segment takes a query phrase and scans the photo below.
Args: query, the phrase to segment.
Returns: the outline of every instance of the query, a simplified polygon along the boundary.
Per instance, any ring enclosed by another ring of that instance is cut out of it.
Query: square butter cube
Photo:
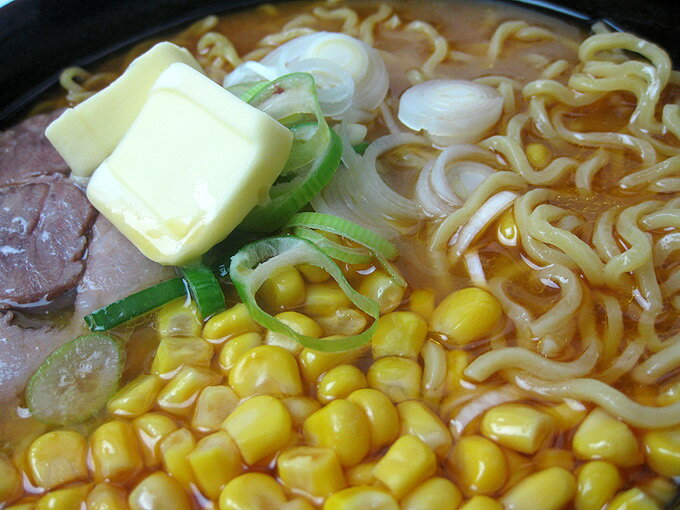
[[[181,265],[196,259],[229,234],[257,204],[267,197],[269,189],[286,163],[292,144],[292,132],[271,117],[237,98],[199,72],[184,64],[173,64],[158,78],[137,118],[112,154],[97,168],[87,188],[87,196],[97,209],[149,258],[162,264]]]
[[[173,63],[184,63],[202,72],[201,67],[188,50],[167,42],[161,42],[134,60],[123,74],[108,86],[73,108],[67,110],[47,127],[45,134],[55,148],[68,164],[74,174],[80,176],[90,176],[103,160],[111,154],[134,120],[144,104],[150,89],[161,73]]]

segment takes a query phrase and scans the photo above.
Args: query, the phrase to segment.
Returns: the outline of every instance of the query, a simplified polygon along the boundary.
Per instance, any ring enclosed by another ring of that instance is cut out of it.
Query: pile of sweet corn
[[[509,403],[493,407],[459,434],[448,422],[462,396],[475,388],[462,374],[472,355],[485,347],[489,335],[503,327],[500,303],[483,289],[469,288],[454,292],[435,306],[434,292],[419,289],[407,294],[385,273],[375,271],[356,282],[360,292],[379,301],[381,316],[370,346],[353,351],[327,354],[303,347],[285,336],[262,329],[249,315],[244,304],[238,304],[201,324],[195,305],[175,301],[158,311],[155,323],[158,343],[151,360],[129,359],[129,365],[145,367],[109,400],[104,420],[87,436],[76,430],[49,430],[9,457],[0,457],[0,499],[8,509],[179,510],[198,508],[229,510],[399,510],[598,510],[657,510],[673,497],[676,488],[670,478],[680,476],[680,429],[636,432],[602,410],[566,402],[558,405],[538,402]],[[355,334],[365,328],[369,319],[354,307],[325,272],[309,265],[280,271],[260,289],[258,299],[294,330],[312,337]]]

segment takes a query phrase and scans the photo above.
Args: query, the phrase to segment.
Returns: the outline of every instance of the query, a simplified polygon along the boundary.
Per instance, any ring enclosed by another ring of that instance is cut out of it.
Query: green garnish
[[[212,315],[225,309],[225,302],[224,295],[218,281],[210,268],[201,263],[180,268],[182,274],[186,280],[192,296],[196,303],[203,319],[206,319]]]

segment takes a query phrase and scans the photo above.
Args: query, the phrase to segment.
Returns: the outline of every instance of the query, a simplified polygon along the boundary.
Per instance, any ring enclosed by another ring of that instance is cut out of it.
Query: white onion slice
[[[446,145],[457,143],[471,143],[479,141],[485,133],[499,121],[503,108],[503,98],[494,88],[470,81],[438,79],[419,83],[406,90],[401,97],[399,107],[398,118],[406,126],[417,131],[424,130],[437,144]]]
[[[474,400],[463,406],[455,416],[451,418],[449,427],[455,439],[461,436],[467,426],[476,418],[488,410],[501,404],[521,400],[526,398],[526,393],[517,387],[508,384],[497,389],[486,392]]]

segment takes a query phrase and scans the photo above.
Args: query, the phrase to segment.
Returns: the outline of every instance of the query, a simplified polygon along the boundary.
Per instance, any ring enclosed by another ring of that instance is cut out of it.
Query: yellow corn
[[[327,372],[322,377],[317,386],[317,398],[322,403],[326,403],[339,398],[347,398],[353,391],[368,387],[366,378],[362,371],[352,365],[338,365]]]
[[[241,398],[257,394],[267,394],[279,397],[285,397],[298,395],[302,393],[302,385],[296,360],[292,354],[282,347],[270,345],[264,345],[253,348],[241,356],[229,373],[229,384]]]
[[[453,393],[461,388],[461,383],[464,379],[464,371],[468,364],[469,355],[466,351],[460,350],[451,350],[447,352],[447,371],[444,383],[444,389],[446,393]]]
[[[401,498],[423,481],[435,473],[437,466],[437,461],[434,454],[427,444],[415,436],[405,435],[396,440],[385,454],[377,463],[374,469],[374,476],[386,486],[397,499]]]
[[[39,499],[35,506],[35,510],[81,510],[83,504],[84,504],[92,484],[85,484],[52,491],[46,494]]]
[[[342,468],[335,453],[331,448],[300,446],[283,451],[277,458],[277,472],[279,479],[291,489],[295,491],[302,491],[310,496],[324,498],[344,488],[346,484]]]
[[[676,402],[680,401],[680,379],[672,380],[667,383],[662,385],[657,396],[657,404],[660,406],[665,406],[670,405]]]
[[[672,481],[674,480],[664,477],[657,477],[646,481],[638,487],[658,502],[664,508],[668,509],[672,500],[677,496],[678,490],[677,485]]]
[[[237,445],[246,463],[252,465],[263,459],[271,456],[286,444],[292,433],[292,425],[290,416],[285,406],[277,399],[268,395],[259,395],[242,402],[225,420],[222,427],[228,432]]]
[[[158,311],[155,324],[156,329],[161,337],[197,337],[201,335],[202,327],[202,323],[197,305],[194,301],[187,301],[185,297],[171,302],[164,306]]]
[[[305,419],[321,407],[320,403],[316,400],[312,398],[303,396],[296,397],[291,397],[283,399],[281,401],[287,409],[291,417],[292,423],[294,428],[298,428],[301,427]]]
[[[119,488],[107,483],[100,483],[93,488],[87,497],[86,505],[88,510],[128,510],[128,506],[125,492]]]
[[[275,317],[285,324],[298,334],[318,338],[323,334],[323,329],[315,320],[300,313],[292,311],[280,312]],[[264,340],[265,344],[282,347],[294,354],[299,354],[304,347],[294,339],[282,333],[276,333],[271,331],[267,331]]]
[[[343,290],[339,287],[335,281],[326,283],[312,284],[308,286],[307,295],[306,299],[302,307],[304,313],[315,316],[327,316],[333,314],[337,309],[350,307],[351,302]]]
[[[561,467],[569,471],[573,470],[575,466],[575,461],[571,450],[567,450],[558,448],[543,448],[534,457],[535,469],[545,469],[551,467]]]
[[[224,343],[220,351],[218,359],[218,369],[224,376],[228,376],[231,370],[241,356],[247,352],[263,343],[263,336],[258,333],[252,332],[243,334],[232,338]]]
[[[219,383],[221,378],[214,372],[207,368],[191,366],[184,366],[173,378],[158,395],[157,401],[159,406],[166,412],[181,416],[188,416],[192,413],[194,404],[199,394],[205,387]]]
[[[299,355],[300,368],[304,379],[308,383],[316,383],[319,377],[325,372],[336,366],[357,360],[365,354],[366,350],[362,348],[339,352],[323,352],[308,348],[304,348]]]
[[[448,465],[466,492],[474,494],[488,495],[497,492],[505,483],[508,473],[507,460],[502,450],[496,444],[482,436],[473,435],[462,437],[453,447],[448,458]]]
[[[579,470],[577,477],[577,488],[574,506],[576,510],[600,510],[612,497],[622,485],[623,481],[617,468],[611,463],[604,461],[592,461],[583,465]]]
[[[418,289],[413,291],[409,299],[409,310],[419,315],[427,321],[430,319],[435,307],[435,294],[433,290],[429,289]]]
[[[296,498],[285,503],[279,507],[279,510],[316,510],[316,507],[312,505],[312,504],[305,500],[300,498]]]
[[[330,279],[330,274],[324,269],[320,267],[309,264],[299,264],[297,268],[305,280],[310,283],[322,283]]]
[[[130,510],[191,510],[193,506],[190,501],[188,496],[181,487],[178,482],[163,472],[155,472],[143,479],[131,492],[128,498]]]
[[[214,432],[219,430],[224,420],[238,404],[240,399],[233,389],[227,386],[208,386],[202,390],[197,399],[191,424],[192,428],[199,432]]]
[[[245,304],[239,303],[234,306],[210,318],[206,323],[203,329],[203,338],[210,340],[216,340],[228,338],[250,332],[262,332],[263,328],[251,318]]]
[[[370,450],[374,452],[391,443],[399,436],[399,416],[397,410],[394,405],[386,395],[380,391],[369,388],[356,390],[348,396],[347,399],[362,409],[369,423],[370,437]]]
[[[399,356],[417,359],[426,337],[428,329],[427,324],[424,319],[414,312],[402,312],[394,312],[381,316],[378,322],[377,328],[371,340],[373,356],[375,359],[386,356]]]
[[[8,502],[19,493],[20,485],[20,479],[19,474],[10,459],[1,454],[0,455],[0,502]]]
[[[626,424],[611,416],[601,409],[595,408],[583,421],[578,428],[573,438],[572,445],[575,455],[582,460],[599,459],[607,460],[619,466],[632,466],[642,462],[642,455],[637,441],[633,433]]]
[[[451,435],[448,429],[434,413],[420,401],[413,400],[400,403],[397,408],[401,422],[401,434],[409,434],[417,437],[423,441],[434,452],[443,458],[450,450],[452,443]]]
[[[301,305],[305,301],[306,293],[305,284],[299,271],[294,267],[286,267],[277,271],[268,279],[261,286],[257,293],[257,298],[264,309],[270,313],[275,313]]]
[[[573,428],[579,425],[587,415],[587,408],[579,402],[573,401],[568,401],[555,405],[539,406],[538,408],[552,416],[556,426],[565,431]]]
[[[31,502],[29,503],[20,503],[6,507],[5,508],[4,510],[35,510],[35,504]]]
[[[379,488],[367,486],[357,486],[344,489],[334,494],[327,499],[322,510],[399,510],[399,505],[393,496]]]
[[[541,169],[548,165],[551,159],[551,151],[547,146],[541,143],[529,143],[526,147],[526,153],[529,163],[533,166]]]
[[[378,304],[380,309],[380,314],[385,314],[394,310],[401,304],[404,294],[405,289],[401,287],[387,274],[382,271],[374,271],[362,280],[359,287],[359,292],[363,295],[375,300]]]
[[[134,419],[132,423],[135,430],[144,460],[145,465],[150,468],[154,468],[160,465],[160,456],[159,443],[164,437],[178,429],[178,425],[171,419],[164,415],[156,413],[147,413]]]
[[[401,503],[402,510],[422,510],[426,509],[447,510],[456,510],[459,506],[462,500],[462,495],[456,486],[448,479],[437,477],[433,477],[422,483],[407,495]]]
[[[508,478],[504,487],[511,487],[521,480],[534,470],[534,465],[532,459],[526,457],[510,449],[503,449],[507,462]]]
[[[127,384],[122,388],[111,398],[107,404],[107,408],[108,412],[120,417],[135,417],[147,412],[153,407],[156,398],[165,383],[157,375],[148,375],[142,374]]]
[[[367,373],[367,379],[370,386],[385,393],[392,401],[396,403],[412,399],[416,399],[420,397],[422,373],[422,368],[420,364],[412,360],[405,358],[390,356],[379,359],[374,362],[370,367]]]
[[[181,484],[184,488],[189,489],[190,485],[195,482],[192,470],[188,460],[188,455],[196,448],[196,442],[194,437],[188,429],[184,428],[180,428],[162,439],[159,444],[160,455],[164,471],[168,473]]]
[[[481,495],[476,495],[470,499],[457,510],[503,510],[503,505],[497,501],[487,496]]]
[[[482,421],[481,428],[482,434],[500,444],[504,446],[526,454],[534,454],[547,439],[554,425],[553,419],[548,415],[526,405],[518,404],[504,404],[493,408],[486,412]]]
[[[497,235],[500,242],[505,245],[510,246],[516,245],[518,234],[518,230],[514,215],[514,209],[510,208],[503,213],[502,213],[498,221],[498,226]]]
[[[346,470],[346,478],[348,485],[352,486],[369,485],[374,485],[376,481],[373,471],[377,461],[370,461],[372,462],[361,463]]]
[[[94,431],[90,439],[90,453],[94,468],[95,480],[100,481],[108,481],[114,483],[123,483],[131,479],[140,471],[143,466],[139,445],[133,427],[127,422],[115,420],[103,424]]]
[[[209,366],[213,353],[213,346],[201,338],[195,337],[166,337],[161,339],[156,353],[154,357],[151,369],[152,373],[163,377],[167,379],[173,375],[182,367],[186,365]]]
[[[508,491],[501,499],[507,510],[534,510],[538,508],[542,510],[559,510],[566,506],[573,498],[576,490],[576,483],[572,474],[563,468],[553,467],[533,474],[525,478]]]
[[[228,483],[222,492],[219,499],[219,506],[220,510],[270,510],[280,508],[286,501],[286,497],[280,484],[270,476],[260,473],[246,473],[235,478]]]
[[[86,461],[87,445],[84,437],[75,431],[57,430],[41,435],[33,441],[28,451],[27,459],[28,463],[28,472],[36,485],[48,489],[70,482],[87,478],[88,472]]]
[[[303,424],[303,431],[306,442],[314,446],[322,446],[332,448],[337,455],[342,467],[350,467],[360,463],[369,451],[370,443],[370,428],[369,423],[361,408],[348,400],[339,399],[331,402],[308,417]]]
[[[478,288],[466,288],[454,292],[445,298],[435,309],[432,315],[431,324],[432,329],[445,335],[453,344],[464,345],[479,340],[490,334],[496,327],[502,314],[500,303],[496,298],[486,291]]]
[[[680,426],[670,429],[654,430],[646,432],[643,437],[643,443],[648,463],[651,468],[658,473],[665,476],[672,477],[680,476]]]
[[[188,460],[199,488],[204,495],[213,500],[217,500],[224,486],[241,471],[241,458],[237,448],[233,441],[225,431],[219,431],[201,439],[194,450],[188,456]]]
[[[339,335],[344,337],[355,335],[365,330],[367,322],[366,316],[359,311],[353,308],[339,308],[330,315],[317,317],[318,322],[323,329],[326,335]]]
[[[646,494],[638,488],[633,488],[615,496],[607,506],[607,510],[661,510],[661,507],[656,503],[654,499]]]

